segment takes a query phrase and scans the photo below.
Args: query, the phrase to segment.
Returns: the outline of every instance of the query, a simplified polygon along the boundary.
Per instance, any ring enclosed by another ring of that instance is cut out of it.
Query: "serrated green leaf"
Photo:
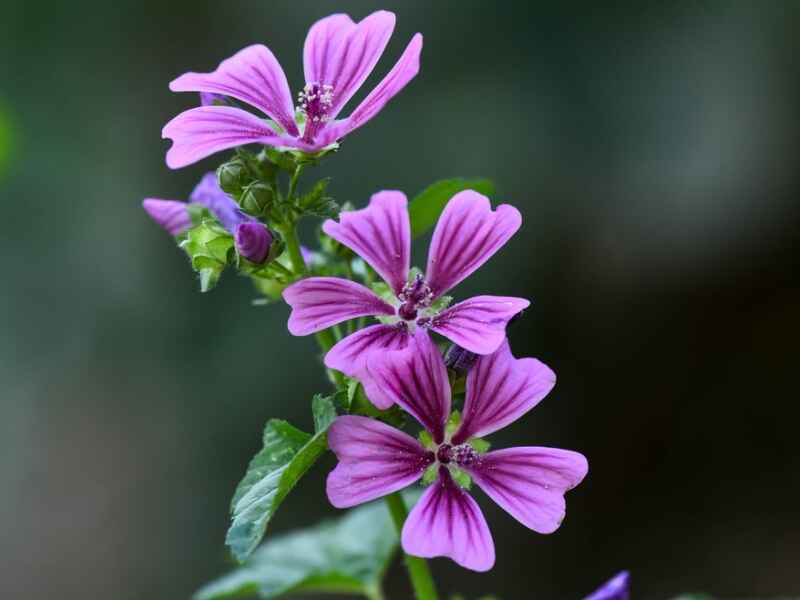
[[[490,197],[495,193],[494,183],[486,179],[471,179],[456,178],[439,181],[429,186],[415,197],[409,204],[409,210],[412,239],[423,234],[433,227],[447,203],[456,193],[467,189],[471,189]]]
[[[226,543],[239,561],[243,561],[252,553],[263,537],[269,522],[280,505],[291,490],[327,447],[327,430],[335,417],[335,411],[332,398],[316,396],[312,402],[316,432],[313,436],[306,433],[281,420],[270,420],[265,427],[262,450],[252,459],[244,477],[237,487],[231,503],[232,522],[226,537]]]
[[[377,587],[398,545],[398,538],[388,511],[382,502],[374,502],[349,511],[342,517],[272,539],[259,548],[243,566],[207,585],[195,594],[194,600],[215,600],[257,595],[262,598],[274,598],[290,592],[310,591],[364,594]],[[409,506],[419,494],[413,491],[404,495]]]

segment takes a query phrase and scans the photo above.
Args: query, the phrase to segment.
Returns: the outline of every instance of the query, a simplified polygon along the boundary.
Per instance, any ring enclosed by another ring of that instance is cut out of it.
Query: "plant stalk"
[[[425,559],[409,555],[404,553],[404,559],[413,588],[416,600],[438,600],[438,596],[429,566]],[[398,534],[400,535],[408,513],[404,499],[398,491],[385,497],[385,501],[389,509]]]

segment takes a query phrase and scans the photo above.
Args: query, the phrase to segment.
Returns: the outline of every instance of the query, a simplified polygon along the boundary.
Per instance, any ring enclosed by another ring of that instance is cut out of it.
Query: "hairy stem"
[[[438,596],[431,572],[425,559],[409,555],[404,553],[404,559],[415,595],[416,600],[437,600]],[[400,535],[408,513],[404,499],[398,491],[385,497],[386,503],[389,509],[398,534]]]
[[[306,268],[296,231],[296,227],[294,223],[290,223],[283,227],[281,231],[283,235],[289,257],[295,277],[302,277],[306,272]]]

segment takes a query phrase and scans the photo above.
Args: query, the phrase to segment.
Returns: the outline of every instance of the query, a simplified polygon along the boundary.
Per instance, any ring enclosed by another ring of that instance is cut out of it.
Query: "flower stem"
[[[317,342],[323,353],[327,353],[335,344],[336,340],[331,328],[329,328],[319,332],[315,335]],[[340,371],[333,369],[327,369],[332,378],[338,388],[344,388],[346,383],[344,376]]]
[[[404,558],[415,595],[416,600],[437,600],[438,596],[431,572],[425,559],[409,555],[404,553]],[[389,509],[398,534],[400,535],[408,513],[404,499],[398,491],[385,497],[385,501]]]
[[[296,277],[304,275],[306,271],[305,265],[296,231],[296,227],[294,223],[289,223],[281,229],[292,266],[292,269]]]

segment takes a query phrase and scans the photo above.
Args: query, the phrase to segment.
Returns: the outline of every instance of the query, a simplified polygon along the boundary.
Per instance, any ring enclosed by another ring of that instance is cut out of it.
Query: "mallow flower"
[[[242,101],[265,114],[269,121],[240,108],[213,104],[213,96],[204,96],[203,106],[184,111],[163,127],[162,137],[174,140],[166,158],[167,166],[175,169],[191,164],[221,150],[252,143],[296,149],[317,154],[371,119],[418,73],[423,38],[418,32],[412,39],[398,61],[385,77],[347,118],[336,120],[339,113],[368,77],[383,53],[394,29],[395,14],[385,11],[377,11],[356,24],[347,14],[335,14],[317,21],[307,33],[303,54],[305,84],[297,97],[297,110],[284,72],[272,52],[265,45],[251,45],[221,63],[215,71],[208,73],[188,72],[169,83],[171,91],[216,94]]]
[[[451,433],[447,426],[451,408],[451,389],[443,359],[425,330],[418,330],[407,350],[373,354],[368,362],[377,386],[424,427],[430,440],[425,445],[411,436],[376,419],[353,415],[339,416],[328,431],[328,444],[340,461],[327,478],[327,495],[333,506],[344,508],[357,505],[405,488],[423,477],[426,472],[436,477],[412,509],[402,529],[401,540],[405,553],[422,557],[447,556],[465,568],[484,572],[492,567],[496,558],[493,541],[481,509],[459,482],[465,474],[494,501],[525,526],[540,533],[551,533],[559,527],[565,515],[564,494],[583,480],[589,467],[584,456],[576,452],[546,447],[517,447],[480,453],[475,439],[496,431],[521,417],[545,397],[555,384],[555,375],[546,365],[533,358],[515,359],[505,341],[494,353],[479,357],[467,376],[465,401],[459,426]]]
[[[583,599],[585,600],[629,600],[629,573],[623,570],[591,594]]]
[[[215,173],[209,171],[201,180],[190,195],[188,203],[180,201],[148,198],[143,201],[143,207],[152,219],[172,235],[178,235],[189,229],[192,223],[188,208],[190,204],[198,204],[207,208],[233,237],[235,246],[240,255],[255,263],[263,263],[266,259],[273,241],[273,237],[269,230],[263,223],[241,211],[235,201],[220,188]]]
[[[376,316],[381,323],[366,327],[338,342],[325,356],[325,365],[361,381],[368,397],[379,408],[386,409],[393,403],[373,386],[366,368],[368,356],[375,351],[399,350],[405,347],[417,328],[434,330],[468,351],[483,355],[494,352],[504,340],[506,323],[530,304],[523,298],[484,295],[473,297],[443,310],[440,298],[493,256],[521,226],[521,215],[515,207],[503,204],[492,210],[488,198],[470,189],[454,195],[442,213],[433,234],[425,273],[409,279],[411,245],[410,226],[406,196],[398,191],[383,191],[373,195],[367,208],[341,213],[339,223],[328,219],[323,225],[324,232],[362,257],[387,283],[390,298],[382,298],[359,283],[335,277],[312,277],[301,280],[284,289],[283,298],[293,308],[287,325],[291,334],[299,336],[315,333],[338,323],[361,316]]]

